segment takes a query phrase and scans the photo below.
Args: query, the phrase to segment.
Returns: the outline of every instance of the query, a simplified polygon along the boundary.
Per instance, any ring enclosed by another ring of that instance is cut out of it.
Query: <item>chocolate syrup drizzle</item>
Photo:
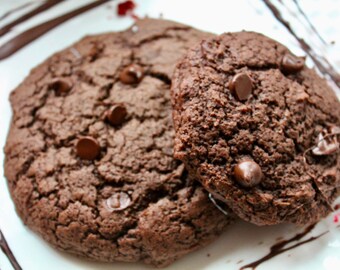
[[[305,12],[303,10],[298,2],[298,0],[293,0],[293,1],[295,4],[298,10],[303,17],[307,22],[312,30],[319,38],[322,42],[323,44],[327,44],[327,43],[322,37],[315,27],[309,19]]]
[[[340,89],[340,76],[338,73],[325,57],[321,56],[314,52],[310,45],[307,44],[305,40],[299,37],[291,27],[288,21],[285,20],[282,16],[282,15],[276,6],[269,0],[263,0],[264,2],[271,11],[272,13],[276,18],[296,39],[300,44],[301,48],[310,56],[319,70],[324,76],[329,77]]]
[[[36,8],[20,17],[12,22],[4,26],[0,29],[0,37],[6,34],[11,31],[12,28],[21,23],[42,12],[47,10],[63,1],[61,0],[49,0],[40,5]]]
[[[1,16],[0,17],[0,21],[4,20],[4,19],[18,11],[19,11],[33,4],[33,2],[28,2],[24,4],[10,10],[6,12]]]
[[[59,25],[70,19],[102,4],[111,1],[109,0],[98,0],[74,10],[59,17],[53,19],[31,28],[24,32],[16,36],[12,39],[7,42],[0,47],[0,61],[10,56],[28,44]]]
[[[3,234],[0,229],[0,247],[4,254],[6,255],[14,269],[17,270],[22,270],[21,266],[20,266],[12,252],[8,245],[6,240]]]
[[[297,241],[301,239],[306,235],[313,230],[316,224],[313,224],[308,227],[302,232],[297,234],[293,237],[289,239],[281,241],[275,244],[270,248],[270,252],[268,254],[261,258],[253,262],[248,264],[241,267],[240,270],[243,270],[249,268],[254,270],[258,266],[262,263],[274,257],[287,251],[302,245],[313,241],[316,240],[326,234],[330,231],[326,231],[316,236],[311,237],[303,241],[297,243],[289,247],[285,247],[289,244],[293,242]]]

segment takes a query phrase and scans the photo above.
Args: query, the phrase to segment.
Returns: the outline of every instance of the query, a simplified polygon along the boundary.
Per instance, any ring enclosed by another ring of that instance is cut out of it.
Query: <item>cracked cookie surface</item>
[[[291,54],[286,47],[260,34],[249,32],[223,34],[200,43],[188,51],[174,71],[172,90],[173,114],[175,130],[175,157],[183,161],[194,178],[200,180],[204,187],[228,205],[237,215],[246,220],[259,225],[268,225],[288,222],[302,225],[312,223],[327,215],[331,210],[331,204],[339,194],[340,186],[340,165],[339,142],[340,110],[339,101],[326,82],[313,71],[303,66],[303,60]]]
[[[139,21],[131,28],[123,32],[86,37],[70,47],[54,55],[32,71],[22,84],[17,87],[10,97],[13,110],[13,118],[5,149],[5,173],[18,214],[27,225],[58,249],[99,261],[122,261],[131,262],[140,261],[158,266],[165,266],[189,252],[208,244],[220,234],[231,220],[216,209],[201,186],[189,180],[183,164],[173,158],[173,139],[174,133],[171,116],[170,91],[171,76],[176,62],[189,46],[210,35],[177,23],[161,20],[144,19]],[[122,76],[122,71],[131,64],[138,65],[144,74],[134,74],[135,69]]]

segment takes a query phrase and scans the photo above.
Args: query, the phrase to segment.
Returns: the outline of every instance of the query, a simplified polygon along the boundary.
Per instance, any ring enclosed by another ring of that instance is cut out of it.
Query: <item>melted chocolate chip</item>
[[[63,95],[67,93],[71,90],[72,86],[72,84],[70,81],[70,80],[62,78],[55,78],[57,79],[53,79],[51,83],[49,85],[50,88],[54,90],[57,96]]]
[[[106,206],[109,211],[120,211],[125,209],[130,206],[131,202],[129,195],[124,192],[120,192],[114,194],[106,200]]]
[[[86,136],[79,139],[76,145],[76,152],[79,157],[83,159],[89,160],[93,160],[98,156],[100,152],[100,148],[99,144],[96,139],[93,138],[89,136]]]
[[[312,149],[312,153],[317,156],[330,155],[336,153],[340,148],[340,143],[338,138],[337,137],[340,133],[340,128],[335,126],[329,129],[329,132],[326,131],[328,130],[324,130],[318,135],[317,146]]]
[[[299,58],[294,56],[291,54],[288,53],[283,56],[281,64],[281,69],[284,73],[288,74],[295,73],[302,70],[304,66],[305,61],[303,58]]]
[[[125,119],[127,115],[127,111],[125,106],[122,104],[116,104],[118,105],[113,105],[106,113],[106,118],[109,123],[114,126],[122,124]]]
[[[339,144],[337,143],[330,143],[325,140],[323,140],[318,143],[318,146],[312,149],[312,153],[315,155],[329,155],[333,154],[337,152],[339,148]],[[319,139],[321,138],[320,136]]]
[[[239,162],[234,169],[234,176],[237,182],[244,187],[253,187],[259,184],[261,181],[263,177],[262,171],[259,165],[255,162],[251,160],[244,160],[240,162]]]
[[[252,93],[252,82],[250,77],[245,73],[241,73],[236,75],[235,75],[229,85],[230,90],[238,100],[243,101],[248,99]]]
[[[142,80],[144,72],[142,67],[136,64],[132,64],[124,68],[120,74],[120,81],[125,84],[136,84],[140,82]]]

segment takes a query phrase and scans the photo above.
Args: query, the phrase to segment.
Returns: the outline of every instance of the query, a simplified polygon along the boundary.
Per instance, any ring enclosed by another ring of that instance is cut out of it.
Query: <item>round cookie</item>
[[[202,183],[204,187],[224,202],[238,215],[245,220],[260,225],[268,225],[282,223],[309,224],[317,221],[332,211],[331,204],[338,195],[340,188],[340,161],[339,148],[340,104],[335,95],[324,80],[313,71],[304,66],[304,59],[294,56],[287,48],[275,41],[260,34],[250,32],[227,33],[204,41],[191,49],[178,64],[173,77],[172,96],[174,125],[176,133],[175,144],[175,157],[183,161],[192,175]]]
[[[190,45],[210,35],[179,24],[161,20],[144,19],[139,21],[127,31],[87,37],[61,52],[54,55],[32,71],[22,84],[12,93],[10,98],[13,109],[13,118],[5,149],[6,156],[5,173],[18,214],[27,225],[58,249],[99,261],[120,261],[131,262],[140,261],[158,266],[165,266],[189,252],[208,244],[221,233],[232,218],[224,215],[211,203],[204,189],[199,185],[189,180],[183,164],[173,158],[173,142],[174,132],[172,124],[170,94],[171,75],[177,60]]]

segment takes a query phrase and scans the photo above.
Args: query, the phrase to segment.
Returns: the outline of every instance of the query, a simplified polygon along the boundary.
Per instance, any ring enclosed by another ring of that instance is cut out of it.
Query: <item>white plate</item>
[[[304,55],[296,41],[275,19],[262,1],[248,0],[233,1],[217,0],[202,1],[196,0],[139,0],[136,11],[138,15],[148,15],[152,17],[158,17],[162,14],[164,18],[179,21],[201,29],[217,33],[228,31],[252,30],[263,33],[287,45],[291,50],[300,55]],[[55,52],[73,43],[85,35],[110,31],[122,30],[134,22],[129,17],[117,18],[115,10],[116,0],[66,22],[48,33],[6,60],[0,62],[0,146],[4,147],[11,116],[11,112],[8,98],[9,92],[20,83],[33,67]],[[171,265],[168,269],[238,269],[243,265],[256,260],[267,254],[271,246],[281,237],[287,239],[302,230],[289,225],[266,227],[259,227],[239,221],[235,225],[231,226],[219,239],[206,248],[188,255]],[[13,252],[24,270],[95,269],[147,269],[151,268],[141,264],[130,264],[120,263],[106,264],[90,262],[56,251],[24,226],[15,212],[3,174],[3,167],[0,165],[0,226]],[[333,219],[339,213],[334,213],[318,224],[314,230],[302,239],[303,240],[329,230],[330,232],[317,240],[288,251],[260,265],[257,269],[315,269],[340,270],[340,231]],[[335,28],[340,24],[339,4],[334,1],[305,1],[300,4],[312,15],[313,22],[327,41],[335,41],[335,45],[325,46],[315,39],[315,35],[304,34],[318,49],[326,53],[336,66],[340,67],[339,46],[339,30]],[[81,1],[69,0],[17,26],[9,35],[0,38],[0,45],[16,34],[37,24],[91,1]],[[0,5],[0,15],[14,7],[21,5],[26,0],[1,0]],[[12,269],[6,257],[0,251],[0,269],[5,270]],[[23,10],[0,22],[0,27],[25,11]],[[306,30],[298,22],[297,29],[301,33]],[[287,10],[287,16],[295,15],[293,10]],[[3,164],[4,156],[1,150],[0,163]],[[312,62],[308,59],[307,63],[312,66]]]

